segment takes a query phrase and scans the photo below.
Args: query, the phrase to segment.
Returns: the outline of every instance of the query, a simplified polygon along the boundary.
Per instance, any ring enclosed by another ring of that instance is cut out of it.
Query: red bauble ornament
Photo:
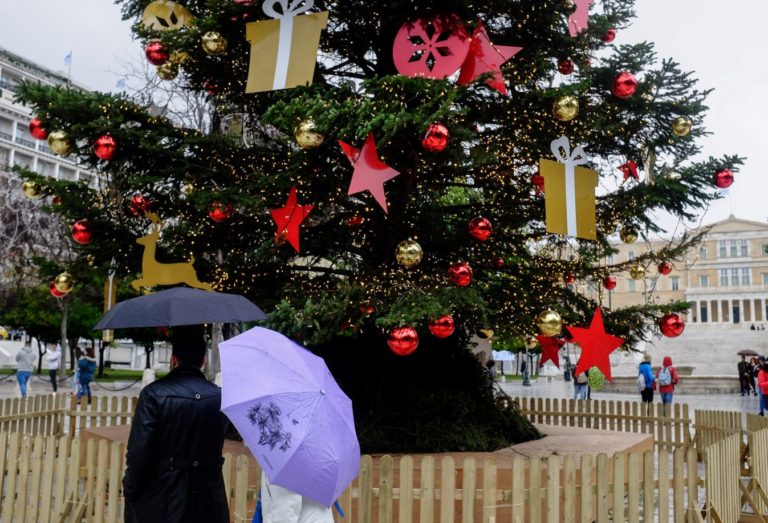
[[[417,331],[413,328],[408,326],[394,328],[390,331],[387,342],[391,351],[400,356],[407,356],[411,354],[417,349],[419,342],[419,337]]]
[[[662,317],[659,323],[659,328],[664,336],[672,338],[680,336],[683,333],[685,326],[683,319],[676,313],[671,313]]]
[[[460,262],[451,266],[448,271],[448,278],[451,283],[460,287],[465,287],[472,283],[473,273],[471,266],[466,262]]]
[[[133,215],[142,216],[149,210],[150,206],[150,201],[141,195],[136,195],[131,198],[130,205],[130,211]]]
[[[673,268],[671,263],[667,261],[663,261],[658,264],[658,272],[663,275],[668,275],[672,272]]]
[[[608,291],[615,289],[617,285],[617,280],[614,276],[610,275],[603,279],[602,283],[605,289],[610,290]]]
[[[602,41],[606,43],[610,43],[614,41],[616,37],[617,32],[616,29],[612,28],[608,30],[607,30],[605,34],[601,37]]]
[[[61,205],[62,201],[61,197],[57,195],[58,196],[54,196],[52,200],[52,204],[56,206]]]
[[[112,160],[117,150],[117,143],[111,135],[106,134],[99,137],[94,144],[94,154],[99,158],[106,161]]]
[[[493,261],[493,266],[497,268],[500,268],[504,266],[505,262],[504,258],[500,257],[496,257]]]
[[[49,291],[52,296],[56,298],[60,298],[64,297],[68,293],[64,293],[56,289],[54,280],[49,283]]]
[[[361,216],[359,215],[355,215],[348,218],[347,219],[347,225],[350,227],[358,227],[363,224],[364,220],[365,219]]]
[[[72,238],[79,244],[86,245],[90,243],[92,238],[93,233],[90,222],[86,219],[82,219],[84,220],[79,220],[74,223],[71,229]]]
[[[564,283],[567,285],[571,285],[575,283],[575,276],[573,273],[569,273],[565,275],[564,276]]]
[[[636,91],[638,83],[637,80],[633,74],[628,72],[621,72],[614,78],[612,86],[612,94],[617,97],[623,99],[632,96]]]
[[[145,54],[148,61],[155,66],[160,66],[164,64],[168,61],[170,54],[163,44],[158,41],[152,41],[147,46],[145,50]]]
[[[569,59],[563,59],[558,62],[558,69],[560,73],[564,75],[568,75],[572,74],[575,68],[573,61]]]
[[[438,123],[432,123],[427,129],[421,143],[425,150],[435,153],[440,152],[445,150],[449,142],[449,131],[445,125]]]
[[[31,136],[38,140],[44,140],[48,138],[48,131],[43,128],[40,118],[35,117],[30,121],[29,126],[29,131]]]
[[[218,223],[223,222],[231,218],[233,214],[233,207],[231,203],[212,202],[209,206],[209,217],[214,221]]]
[[[451,315],[445,315],[431,322],[428,327],[431,334],[438,338],[447,338],[451,336],[455,330],[455,323]]]
[[[218,89],[217,85],[214,81],[209,79],[205,81],[203,86],[206,92],[211,95],[215,95],[216,94]]]
[[[714,183],[718,188],[725,189],[729,187],[733,184],[734,180],[734,175],[732,171],[728,168],[724,168],[717,171],[714,176]]]
[[[468,230],[471,236],[480,241],[486,241],[492,236],[492,225],[490,221],[483,217],[478,217],[471,220],[468,225]]]
[[[544,193],[544,189],[545,181],[544,177],[538,172],[530,178],[535,187],[535,191],[537,195]]]

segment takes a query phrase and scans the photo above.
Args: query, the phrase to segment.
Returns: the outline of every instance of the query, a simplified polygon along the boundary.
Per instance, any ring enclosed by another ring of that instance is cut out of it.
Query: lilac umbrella
[[[257,327],[220,344],[222,375],[222,410],[233,423],[264,470],[270,482],[311,498],[330,507],[359,473],[360,449],[355,430],[351,401],[338,386],[323,360],[279,333],[261,327]]]

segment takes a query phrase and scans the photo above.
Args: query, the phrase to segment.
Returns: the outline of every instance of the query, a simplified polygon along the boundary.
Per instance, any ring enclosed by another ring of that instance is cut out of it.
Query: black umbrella
[[[184,287],[178,287],[127,300],[116,304],[104,315],[93,330],[101,330],[148,327],[192,325],[210,323],[238,323],[266,319],[265,313],[253,303],[241,295],[211,292]]]
[[[737,351],[737,355],[746,357],[751,356],[752,356],[756,357],[760,355],[755,351],[751,349],[745,349],[738,352]]]

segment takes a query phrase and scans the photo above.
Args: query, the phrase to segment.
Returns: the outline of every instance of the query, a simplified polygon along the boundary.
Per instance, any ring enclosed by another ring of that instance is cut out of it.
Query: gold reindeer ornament
[[[153,224],[150,233],[137,239],[137,243],[144,246],[142,261],[142,277],[132,281],[131,286],[138,291],[143,287],[147,288],[159,285],[171,285],[184,283],[191,287],[209,291],[213,290],[212,286],[207,283],[200,282],[194,268],[194,256],[189,262],[171,263],[161,263],[156,260],[156,246],[162,226],[162,222],[156,214],[149,212],[145,213]]]

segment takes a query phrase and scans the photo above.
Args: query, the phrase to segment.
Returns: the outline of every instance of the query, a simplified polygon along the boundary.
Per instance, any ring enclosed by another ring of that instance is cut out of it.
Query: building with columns
[[[688,251],[682,259],[672,260],[673,270],[669,275],[661,275],[655,266],[648,267],[644,279],[632,280],[627,273],[617,274],[618,286],[609,293],[602,289],[602,301],[614,307],[622,307],[644,303],[649,299],[661,303],[680,300],[693,303],[686,320],[687,327],[707,329],[749,329],[753,324],[757,327],[768,326],[768,224],[731,217],[704,227],[706,233],[701,243],[695,248]],[[669,242],[656,241],[647,243],[619,244],[615,246],[619,252],[606,260],[608,265],[628,261],[652,249],[656,251]]]
[[[58,179],[74,181],[85,180],[94,188],[98,182],[98,177],[92,172],[80,167],[74,158],[59,157],[53,154],[46,141],[36,140],[29,135],[28,125],[33,115],[29,108],[14,102],[16,88],[23,80],[50,85],[68,86],[74,89],[86,89],[82,86],[75,84],[65,76],[47,69],[8,51],[0,47],[0,175],[7,175],[10,166],[17,165],[24,166],[38,173]]]

